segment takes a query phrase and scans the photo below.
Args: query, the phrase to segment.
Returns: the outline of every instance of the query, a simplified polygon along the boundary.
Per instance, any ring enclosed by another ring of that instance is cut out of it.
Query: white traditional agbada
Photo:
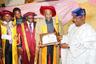
[[[73,24],[69,27],[68,34],[69,35],[63,36],[62,42],[61,40],[61,43],[65,43],[69,44],[70,48],[68,49],[63,49],[62,47],[61,52],[61,54],[62,64],[96,64],[96,34],[95,30],[88,24],[86,23],[82,25],[83,26],[78,27],[74,24]]]

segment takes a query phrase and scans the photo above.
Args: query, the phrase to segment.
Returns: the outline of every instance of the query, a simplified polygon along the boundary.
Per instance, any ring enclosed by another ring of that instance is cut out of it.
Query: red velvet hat
[[[52,11],[52,16],[54,17],[56,15],[56,11],[54,7],[52,6],[41,6],[40,8],[40,12],[43,16],[44,15],[44,11],[47,10],[47,9]]]
[[[33,12],[28,12],[24,14],[23,17],[25,18],[30,15],[32,16],[36,16],[37,15]]]
[[[13,17],[14,16],[12,12],[7,10],[3,10],[1,13],[1,15],[2,17],[7,14],[8,14]]]

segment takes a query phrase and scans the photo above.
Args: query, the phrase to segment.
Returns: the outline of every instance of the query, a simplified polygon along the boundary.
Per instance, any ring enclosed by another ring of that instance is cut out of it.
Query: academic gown
[[[2,21],[1,28],[1,34],[2,42],[3,54],[2,61],[3,59],[3,64],[18,64],[18,60],[17,47],[17,41],[16,37],[17,37],[16,25],[12,25],[14,24],[12,23],[11,31],[10,29],[11,33],[11,36],[10,38],[4,35],[8,35],[7,32],[7,27],[8,29],[7,24],[6,26],[3,22],[5,21]],[[9,41],[11,37],[11,44],[10,45]],[[11,20],[10,22],[12,22]],[[5,36],[5,37],[4,38],[4,36]]]
[[[56,46],[52,45],[54,46],[50,46],[52,47],[50,48],[52,52],[51,51],[51,56],[48,56],[48,52],[49,54],[48,49],[47,47],[49,46],[44,47],[42,48],[41,49],[41,53],[38,54],[41,55],[41,59],[38,59],[42,61],[38,61],[38,64],[48,64],[46,63],[53,64],[58,64],[58,61],[59,57],[58,59],[59,54],[58,56],[59,51],[58,51]],[[38,45],[40,42],[40,34],[48,33],[48,29],[45,19],[42,19],[38,21],[36,27],[36,34],[35,32],[36,36],[35,39],[36,37],[36,45],[37,47],[36,48],[38,49]],[[62,30],[62,24],[59,24],[61,23],[57,20],[58,21],[54,20],[57,18],[52,18],[53,20],[53,25],[56,32],[61,34],[60,29]],[[51,58],[51,61],[48,60],[48,57]],[[40,52],[40,51],[39,50],[39,52]],[[52,57],[53,57],[53,58],[52,59]],[[37,63],[36,62],[36,64],[37,64]]]
[[[21,41],[22,46],[21,46],[23,50],[22,55],[22,63],[25,64],[34,64],[35,52],[35,29],[34,27],[33,32],[30,32],[30,30],[28,26],[28,24],[28,23],[26,22],[22,23],[20,26],[19,24],[17,29],[18,31],[18,35],[20,35]],[[35,24],[36,24],[34,21],[34,26],[35,28]]]

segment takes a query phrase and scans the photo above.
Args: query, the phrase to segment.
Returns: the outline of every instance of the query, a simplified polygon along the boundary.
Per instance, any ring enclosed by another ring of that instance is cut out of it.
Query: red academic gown
[[[35,45],[36,47],[35,42],[35,29],[34,29],[32,33],[30,32],[27,22],[24,22],[23,26],[24,24],[24,28],[25,32],[26,36],[24,36],[23,33],[24,31],[22,31],[22,26],[20,25],[18,25],[17,29],[18,33],[20,36],[22,43],[22,47],[23,51],[22,56],[22,63],[25,64],[34,64],[35,52]],[[26,51],[26,47],[24,39],[26,37],[28,46],[30,53],[30,61],[28,60],[28,56]],[[35,27],[35,23],[34,22],[34,27]]]

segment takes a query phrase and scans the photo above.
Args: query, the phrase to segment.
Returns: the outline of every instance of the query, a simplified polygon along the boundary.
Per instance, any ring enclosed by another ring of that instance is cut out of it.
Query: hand
[[[48,45],[45,45],[39,44],[40,45],[37,47],[42,48]]]
[[[41,48],[46,46],[42,45],[41,41],[40,40],[38,47]]]
[[[61,48],[69,48],[69,45],[65,43],[63,44],[61,44]]]
[[[21,55],[22,55],[23,51],[24,50],[20,47],[18,47],[18,54]]]
[[[58,43],[59,42],[60,42],[62,38],[62,36],[57,36]]]
[[[57,47],[57,46],[61,44],[59,42],[53,45]]]

